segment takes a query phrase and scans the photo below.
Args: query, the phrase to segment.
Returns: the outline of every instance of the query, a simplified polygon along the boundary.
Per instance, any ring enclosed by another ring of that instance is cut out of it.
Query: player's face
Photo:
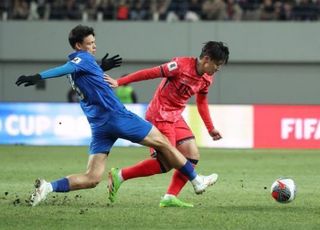
[[[212,75],[217,72],[221,69],[224,63],[224,61],[218,61],[210,59],[210,57],[206,56],[204,58],[204,63],[203,68],[204,72],[210,75]]]
[[[82,43],[77,43],[76,47],[79,51],[80,50],[86,51],[92,54],[93,55],[95,55],[96,51],[96,47],[95,38],[93,35],[88,35],[90,36],[85,37]]]

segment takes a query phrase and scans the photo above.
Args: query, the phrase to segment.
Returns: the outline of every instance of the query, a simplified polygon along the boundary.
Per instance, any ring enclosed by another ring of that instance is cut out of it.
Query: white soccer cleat
[[[206,188],[216,183],[218,179],[218,174],[212,174],[208,176],[198,175],[195,179],[192,184],[193,184],[194,190],[196,194],[203,194],[201,193],[205,192]]]
[[[35,190],[31,195],[30,199],[30,203],[32,206],[36,206],[38,204],[42,201],[46,199],[47,196],[52,190],[50,183],[49,183],[43,179],[36,179],[35,184]]]

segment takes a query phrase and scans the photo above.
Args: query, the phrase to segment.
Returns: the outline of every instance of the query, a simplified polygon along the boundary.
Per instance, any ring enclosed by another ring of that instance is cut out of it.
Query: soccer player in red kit
[[[156,67],[138,71],[116,80],[106,75],[105,80],[113,87],[117,87],[126,84],[139,81],[157,78],[163,78],[152,99],[148,107],[146,114],[146,119],[155,125],[169,140],[194,166],[198,163],[199,157],[199,151],[197,147],[193,133],[181,115],[186,106],[188,100],[194,95],[196,95],[196,102],[199,113],[207,129],[209,134],[214,140],[218,140],[222,138],[221,134],[214,126],[209,111],[207,95],[210,86],[213,82],[215,73],[225,64],[227,64],[229,56],[229,49],[222,42],[210,41],[204,44],[199,58],[193,57],[179,57],[173,58],[171,62]],[[132,166],[120,169],[112,168],[109,174],[109,198],[112,202],[116,199],[116,194],[122,182],[129,179],[148,176],[165,172],[168,170],[167,166],[162,164],[155,158],[150,158]],[[176,170],[174,173],[170,184],[165,195],[160,202],[160,207],[193,207],[193,205],[188,203],[183,202],[177,198],[178,195],[188,180],[183,174]],[[151,155],[155,156],[156,152]]]

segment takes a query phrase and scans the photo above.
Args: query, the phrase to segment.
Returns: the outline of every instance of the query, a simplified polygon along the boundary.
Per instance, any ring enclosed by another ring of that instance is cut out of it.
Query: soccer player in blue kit
[[[87,26],[79,25],[72,29],[69,35],[69,42],[74,51],[68,56],[68,60],[64,65],[44,71],[34,75],[23,75],[18,78],[16,82],[18,86],[22,85],[29,86],[36,84],[39,80],[70,75],[71,83],[79,95],[80,99],[80,105],[90,125],[92,134],[92,138],[89,150],[89,156],[86,172],[77,174],[69,175],[60,179],[50,182],[43,179],[37,179],[35,183],[35,189],[30,198],[30,203],[33,207],[45,199],[50,192],[67,192],[75,190],[93,188],[97,186],[102,179],[105,169],[105,163],[109,153],[113,145],[118,138],[122,138],[143,145],[152,147],[158,151],[158,159],[164,171],[168,171],[173,168],[177,169],[182,173],[187,176],[193,187],[196,194],[201,194],[206,188],[214,183],[217,175],[213,174],[208,176],[199,175],[195,172],[191,163],[175,148],[168,141],[155,126],[129,111],[124,106],[117,98],[108,83],[103,80],[103,69],[99,66],[94,57],[96,51],[95,34],[93,28]]]

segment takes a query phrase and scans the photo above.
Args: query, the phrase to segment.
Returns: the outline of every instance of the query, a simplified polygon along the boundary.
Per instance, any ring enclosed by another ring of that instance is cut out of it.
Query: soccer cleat
[[[32,206],[36,206],[38,204],[42,201],[46,199],[47,195],[51,192],[50,185],[48,182],[43,179],[36,179],[34,186],[35,186],[35,191],[31,194],[30,199],[30,203]]]
[[[174,196],[173,196],[166,198],[162,198],[160,202],[159,207],[187,207],[191,208],[189,207],[194,207],[194,205],[189,203],[186,203],[180,200],[176,197]]]
[[[199,182],[194,184],[193,183],[194,190],[196,194],[203,194],[201,193],[205,192],[206,188],[216,183],[218,179],[218,174],[212,174],[208,176],[199,175]]]
[[[120,170],[116,168],[111,168],[111,171],[109,173],[108,181],[109,197],[108,197],[111,202],[113,203],[115,201],[118,190],[119,189],[122,182],[119,177],[119,172]]]

